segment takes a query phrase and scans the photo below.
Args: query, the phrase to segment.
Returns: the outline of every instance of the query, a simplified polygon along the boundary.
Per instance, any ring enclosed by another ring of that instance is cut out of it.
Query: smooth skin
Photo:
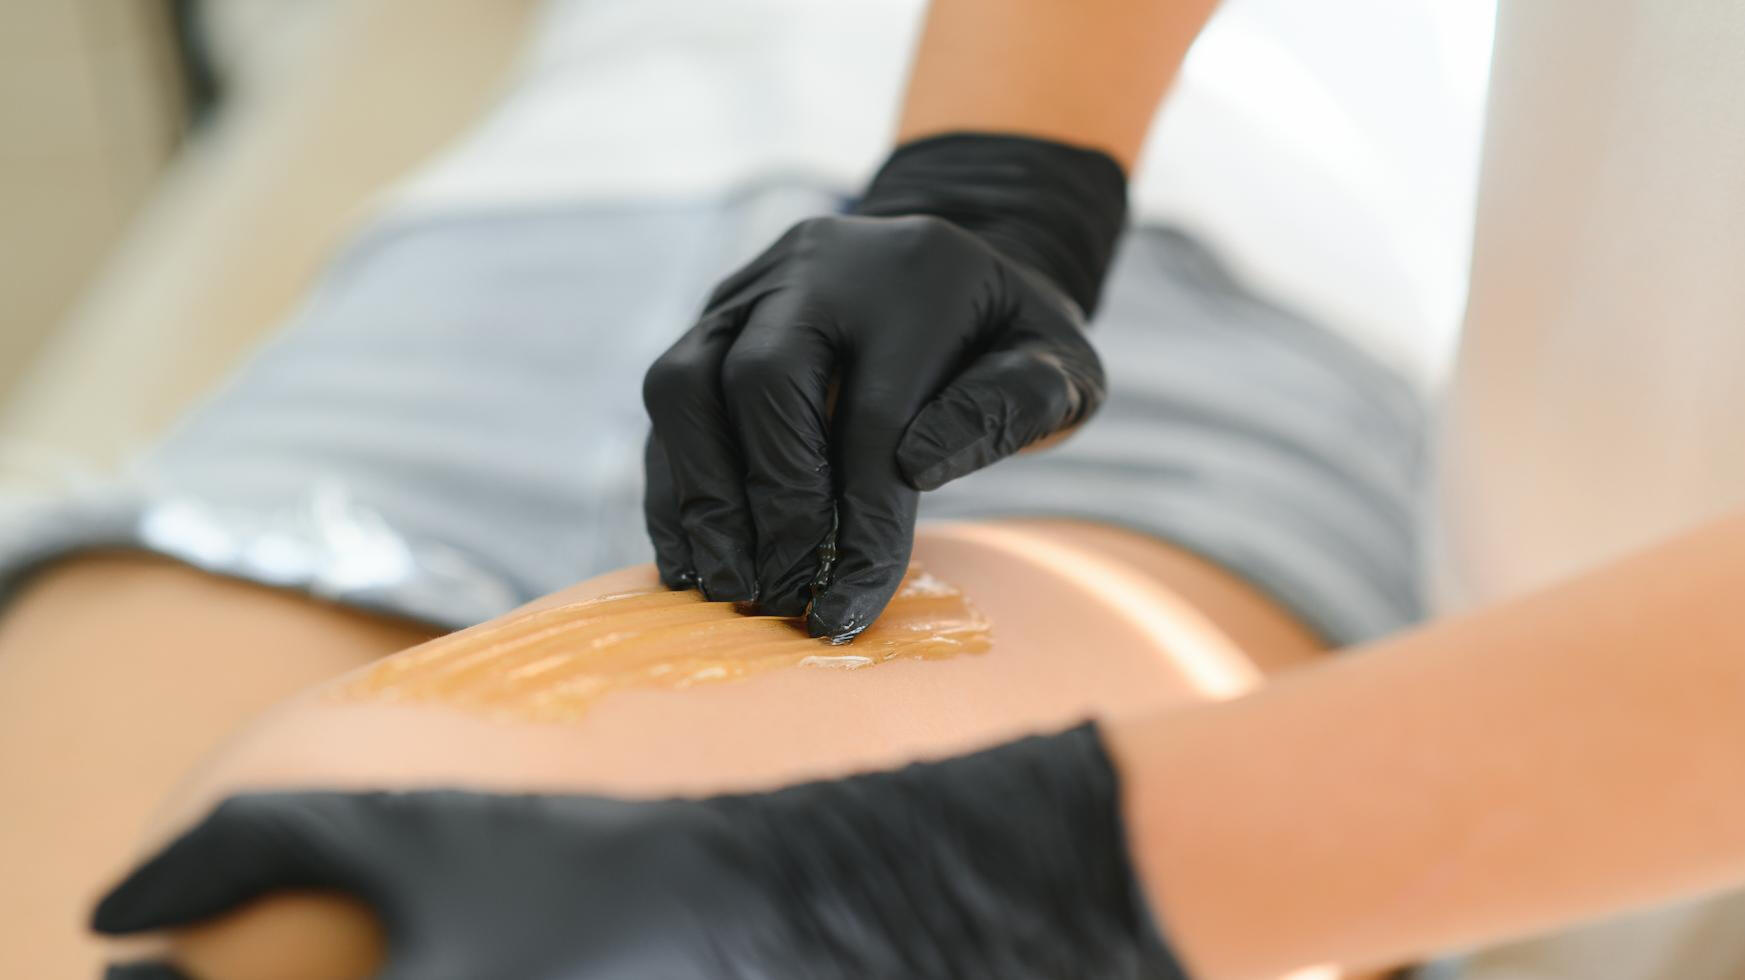
[[[281,591],[216,577],[150,555],[86,555],[49,568],[33,579],[0,618],[0,783],[7,801],[0,816],[0,977],[95,977],[103,960],[87,929],[88,910],[117,869],[129,861],[152,812],[198,759],[247,720],[288,694],[433,636],[427,628],[375,617]]]
[[[1418,631],[1292,674],[1246,698],[1106,728],[1124,782],[1126,817],[1140,875],[1189,968],[1206,977],[1259,977],[1301,962],[1385,963],[1745,884],[1745,621],[1737,613],[1745,578],[1744,514],[1720,522],[1555,588]],[[1275,926],[1260,936],[1250,926],[1257,916]]]
[[[1247,696],[1203,705],[1111,713],[1101,727],[1121,780],[1123,816],[1135,869],[1166,935],[1195,978],[1264,978],[1315,963],[1379,966],[1745,884],[1745,658],[1745,624],[1735,612],[1745,577],[1745,515],[1736,516],[1550,590],[1291,671]],[[814,685],[813,696],[780,696],[757,716],[812,709],[823,685],[896,682],[900,669],[862,678],[793,672],[694,693],[685,705],[662,704],[660,716],[724,732],[743,711],[708,722],[701,717],[771,685]],[[305,748],[322,737],[353,746],[373,743],[343,734],[344,714],[329,707],[313,730],[281,730],[280,744],[321,772],[336,773],[353,761],[344,751]],[[648,740],[600,735],[600,753],[642,760],[618,778],[662,781],[653,791],[671,791],[672,768],[648,764]],[[598,753],[536,752],[528,737],[482,723],[475,742],[500,737],[524,759],[563,759],[564,784],[577,764],[609,765]],[[431,714],[402,718],[422,747],[435,726],[460,722]],[[704,781],[721,775],[688,749],[672,757]],[[424,780],[397,766],[395,779],[425,785]],[[439,753],[433,765],[453,765],[453,753]],[[631,712],[628,700],[598,708]],[[974,661],[940,667],[980,670]]]
[[[164,802],[198,798],[203,779],[188,777],[195,764],[286,698],[430,638],[434,631],[261,586],[220,578],[162,558],[119,553],[76,556],[40,572],[0,614],[0,783],[8,801],[0,815],[0,977],[77,977],[97,975],[105,952],[85,927],[95,898],[140,854],[139,841],[159,838],[167,820],[191,819],[193,812],[165,813]],[[1252,652],[1256,676],[1298,666],[1316,657],[1318,644],[1300,624],[1251,587],[1204,560],[1132,532],[1080,522],[1014,521],[1025,536],[1076,553],[1104,554],[1194,611],[1183,630],[1202,619],[1234,649]],[[665,706],[659,731],[721,741],[722,730],[753,737],[734,717],[780,716],[787,697],[751,708],[707,686],[673,718]],[[890,765],[923,747],[938,725],[897,728],[879,740],[810,739],[805,746],[818,763],[845,772],[870,745],[894,745],[860,766]],[[375,759],[394,750],[386,735],[325,725],[294,740],[330,776],[336,763]],[[639,757],[648,729],[585,754],[591,766],[622,755],[619,780],[671,781],[685,777],[684,767]],[[1051,630],[1019,629],[1064,645],[1115,627],[1082,625],[1089,599],[1068,597],[1050,608]],[[1081,674],[1106,675],[1120,658],[1105,656],[1088,665],[1058,660],[1048,682],[1029,670],[1030,685],[1048,684],[1062,694],[1097,688]],[[508,773],[539,759],[566,759],[562,772],[573,773],[577,752],[571,744],[540,753],[523,742],[507,747],[492,771]],[[1103,682],[1130,697],[1180,697],[1190,688],[1155,672],[1145,684]],[[646,568],[595,580],[606,593],[651,586]],[[455,777],[410,766],[401,752],[395,771],[423,785],[446,785]],[[977,712],[996,712],[1025,688],[1010,682],[993,698],[983,682]],[[487,724],[464,735],[473,756],[505,735],[504,726]],[[955,685],[932,690],[942,717],[963,725]],[[1028,590],[992,588],[990,602],[1019,609]],[[912,706],[928,691],[888,691],[888,700]],[[1082,707],[1050,715],[1047,724],[1064,724],[1084,714]],[[902,672],[888,668],[858,678],[884,684]],[[722,778],[723,766],[703,765],[696,778]],[[639,784],[605,782],[597,787],[623,790]],[[1012,626],[1013,618],[982,602]],[[1019,725],[1008,713],[1004,732]]]

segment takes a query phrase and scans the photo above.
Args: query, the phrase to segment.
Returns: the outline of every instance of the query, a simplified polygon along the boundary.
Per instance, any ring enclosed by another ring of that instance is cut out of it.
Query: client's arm
[[[413,924],[464,923],[432,912],[494,891],[441,868],[463,839],[491,854],[491,832],[572,834],[577,855],[615,843],[707,872],[699,889],[649,890],[646,863],[587,860],[539,867],[542,882],[571,881],[569,893],[617,893],[619,921],[665,936],[692,901],[736,912],[675,933],[748,963],[831,964],[867,951],[851,944],[806,947],[762,918],[801,882],[840,927],[910,921],[902,963],[933,954],[949,967],[965,955],[1006,955],[1038,936],[1110,957],[1109,941],[1125,942],[1129,965],[1164,963],[1153,937],[1131,920],[1135,899],[1108,870],[1125,859],[1113,814],[1123,815],[1139,881],[1183,959],[1204,977],[1255,977],[1315,961],[1380,962],[1745,882],[1745,780],[1737,757],[1745,741],[1745,625],[1732,611],[1745,576],[1745,517],[1720,524],[1559,588],[1302,672],[1247,698],[1104,726],[1114,768],[1082,731],[887,777],[860,777],[803,791],[654,807],[649,825],[612,820],[613,805],[575,797],[463,797],[278,797],[231,809],[120,888],[99,923],[123,931],[184,921],[283,883],[366,886],[378,904],[445,892],[451,898],[399,905],[425,915]],[[373,842],[415,828],[472,828],[477,834],[427,836],[422,873],[394,881]],[[578,965],[627,947],[618,930],[569,950]],[[1003,812],[1036,831],[1024,844],[976,829]],[[920,893],[905,860],[949,870]],[[224,854],[233,874],[217,881],[205,872],[211,855]],[[548,942],[581,935],[550,915]],[[298,814],[339,815],[355,833],[322,832],[336,823]],[[294,860],[303,839],[319,844],[316,862]],[[798,880],[770,869],[840,869]],[[492,942],[484,934],[459,937],[457,949]],[[1023,913],[988,933],[1002,909]],[[968,931],[941,928],[965,914]]]

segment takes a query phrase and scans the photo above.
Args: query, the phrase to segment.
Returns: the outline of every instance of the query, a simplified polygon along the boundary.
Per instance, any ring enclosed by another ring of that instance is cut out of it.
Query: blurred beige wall
[[[294,308],[327,258],[351,231],[373,194],[453,140],[492,103],[524,32],[533,0],[227,0],[214,24],[225,46],[217,56],[236,60],[221,113],[182,149],[106,261],[0,406],[0,451],[14,459],[60,461],[81,469],[110,467],[147,443]],[[34,276],[39,265],[24,253],[20,275]],[[127,6],[143,0],[88,0],[95,5]],[[39,213],[29,226],[53,218]]]
[[[146,196],[167,162],[183,128],[182,93],[166,3],[151,0],[0,0],[0,393],[10,388],[50,329],[65,316],[79,290]]]

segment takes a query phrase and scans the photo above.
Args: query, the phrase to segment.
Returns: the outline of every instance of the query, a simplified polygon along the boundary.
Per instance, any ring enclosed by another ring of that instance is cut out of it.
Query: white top
[[[1452,394],[1442,462],[1437,585],[1443,608],[1455,609],[1519,593],[1659,540],[1745,503],[1745,58],[1745,5],[1727,0],[1628,0],[1599,4],[1575,0],[1506,1],[1500,18],[1467,328]]]
[[[1331,323],[1420,379],[1437,376],[1457,324],[1464,278],[1489,22],[1486,0],[1230,0],[1194,49],[1134,177],[1137,215],[1179,221],[1207,236],[1255,284]],[[391,203],[398,208],[448,208],[577,200],[706,196],[747,180],[798,175],[857,190],[889,149],[906,68],[924,6],[923,0],[548,0],[509,92],[483,125],[401,188]]]

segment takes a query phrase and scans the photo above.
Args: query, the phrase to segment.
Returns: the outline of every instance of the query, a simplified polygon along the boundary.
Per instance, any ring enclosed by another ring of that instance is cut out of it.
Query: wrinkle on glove
[[[644,401],[651,420],[645,512],[663,582],[674,588],[697,588],[711,600],[750,603],[766,615],[807,616],[810,634],[850,642],[884,609],[907,569],[919,495],[1084,422],[1104,400],[1104,371],[1084,332],[1125,218],[1125,179],[1117,163],[1103,153],[1025,137],[956,133],[914,141],[894,152],[851,213],[804,220],[715,289],[696,325],[655,362],[644,379]]]
[[[508,796],[459,792],[257,794],[232,798],[111,890],[95,911],[94,928],[110,935],[162,929],[217,915],[275,889],[318,887],[343,889],[372,904],[386,925],[390,956],[382,980],[585,980],[592,977],[737,978],[1185,978],[1156,927],[1132,871],[1119,812],[1117,778],[1093,725],[952,759],[759,794],[643,803],[584,796]],[[111,968],[112,978],[175,978],[174,970],[160,963]]]

